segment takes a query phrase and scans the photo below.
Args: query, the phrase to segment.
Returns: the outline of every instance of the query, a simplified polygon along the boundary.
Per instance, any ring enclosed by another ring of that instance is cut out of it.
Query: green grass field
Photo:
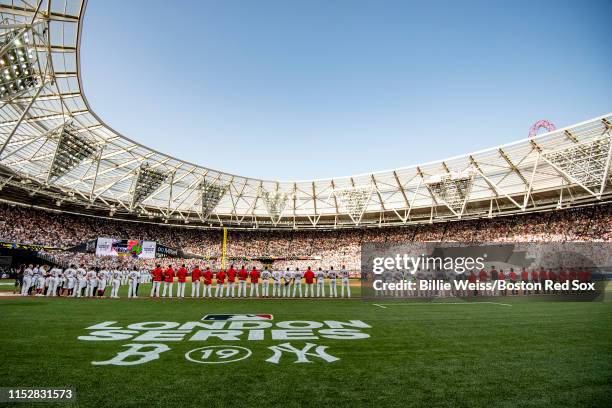
[[[612,302],[526,302],[515,299],[503,300],[509,306],[487,303],[476,304],[380,303],[381,307],[362,300],[201,300],[99,299],[0,298],[0,314],[2,386],[36,387],[71,386],[77,389],[77,406],[124,406],[143,407],[192,406],[213,407],[274,406],[293,407],[316,406],[353,407],[357,406],[540,407],[602,407],[610,405],[612,390]],[[274,323],[289,321],[361,320],[372,327],[360,330],[371,336],[363,339],[272,340],[268,329],[262,341],[223,341],[216,339],[201,341],[184,341],[155,341],[171,347],[156,360],[133,366],[94,366],[90,362],[108,360],[125,349],[124,344],[146,342],[130,340],[106,341],[83,341],[76,338],[90,334],[86,327],[105,321],[117,321],[120,326],[141,322],[163,321],[176,322],[198,321],[207,313],[269,313],[274,315]],[[210,345],[234,345],[252,350],[250,358],[227,364],[197,364],[184,358],[189,350]],[[340,359],[330,363],[315,357],[308,363],[295,363],[295,355],[283,355],[278,365],[264,361],[274,354],[268,347],[285,342],[300,348],[307,342],[328,346],[326,352]],[[147,294],[148,285],[143,285],[141,294]]]

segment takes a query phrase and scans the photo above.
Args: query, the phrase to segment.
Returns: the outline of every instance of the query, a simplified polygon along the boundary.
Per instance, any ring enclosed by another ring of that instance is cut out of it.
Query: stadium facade
[[[93,112],[84,94],[79,59],[81,38],[86,1],[47,0],[34,7],[27,2],[0,1],[0,200],[75,213],[147,222],[218,228],[320,229],[395,226],[507,215],[611,202],[610,164],[612,151],[612,113],[509,144],[444,160],[392,170],[339,178],[289,182],[257,179],[230,174],[180,160],[144,146],[115,131]]]

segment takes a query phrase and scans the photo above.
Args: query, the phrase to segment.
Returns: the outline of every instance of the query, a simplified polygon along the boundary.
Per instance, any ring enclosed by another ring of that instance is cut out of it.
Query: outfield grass
[[[504,300],[509,306],[494,304],[441,304],[380,302],[381,307],[359,300],[198,300],[98,299],[0,298],[0,315],[2,386],[72,386],[77,388],[77,406],[235,406],[332,406],[353,407],[357,406],[540,407],[578,407],[609,406],[612,393],[612,302],[522,302],[517,299]],[[291,320],[362,320],[373,328],[362,330],[372,337],[358,340],[289,340],[292,344],[302,347],[306,341],[329,346],[327,352],[341,359],[330,364],[314,358],[310,364],[295,364],[292,356],[283,357],[278,365],[265,362],[273,353],[267,347],[285,341],[272,341],[268,333],[264,341],[223,342],[219,340],[165,342],[172,350],[162,354],[160,359],[136,366],[92,366],[90,362],[110,359],[132,340],[96,342],[79,341],[76,337],[88,334],[86,327],[104,321],[118,321],[120,325],[149,321],[197,321],[208,313],[272,313],[275,322]],[[233,344],[249,348],[254,354],[247,359],[230,364],[202,365],[187,361],[183,355],[194,348],[220,344]],[[140,294],[147,294],[146,284]]]

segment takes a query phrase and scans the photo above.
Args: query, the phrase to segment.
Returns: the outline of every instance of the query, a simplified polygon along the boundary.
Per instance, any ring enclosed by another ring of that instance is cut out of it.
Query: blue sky
[[[237,174],[269,179],[296,180],[348,175],[411,165],[466,153],[526,137],[531,123],[546,118],[561,127],[612,111],[612,1],[329,1],[237,1],[179,1],[93,0],[88,2],[82,41],[81,67],[85,93],[94,111],[114,129],[143,144],[188,161]]]

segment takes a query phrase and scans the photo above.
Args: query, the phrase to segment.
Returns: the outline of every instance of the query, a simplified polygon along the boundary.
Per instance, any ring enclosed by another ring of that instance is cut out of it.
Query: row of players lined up
[[[213,272],[208,266],[203,272],[197,265],[189,271],[184,264],[175,271],[170,264],[164,270],[159,263],[153,271],[109,271],[98,268],[87,270],[84,264],[77,268],[74,264],[64,270],[58,267],[38,266],[29,265],[22,272],[21,295],[81,297],[104,297],[107,286],[111,288],[110,298],[118,298],[119,287],[123,284],[128,284],[128,298],[137,297],[139,283],[152,282],[150,297],[159,297],[163,282],[162,297],[173,297],[175,278],[177,282],[176,297],[185,298],[185,285],[189,276],[191,280],[191,297],[195,298],[200,297],[200,290],[202,286],[202,297],[213,297],[212,293],[213,279],[215,282],[214,297],[247,297],[247,283],[249,283],[249,297],[260,297],[260,285],[262,297],[325,297],[325,279],[328,279],[329,297],[337,297],[337,276],[341,279],[341,297],[350,297],[349,273],[343,265],[339,272],[332,267],[325,272],[320,268],[314,272],[309,266],[305,272],[299,270],[271,271],[266,267],[261,272],[254,267],[248,271],[244,266],[238,271],[231,265],[229,269]],[[302,279],[304,284],[304,294],[302,288]],[[272,281],[272,293],[269,292]]]

